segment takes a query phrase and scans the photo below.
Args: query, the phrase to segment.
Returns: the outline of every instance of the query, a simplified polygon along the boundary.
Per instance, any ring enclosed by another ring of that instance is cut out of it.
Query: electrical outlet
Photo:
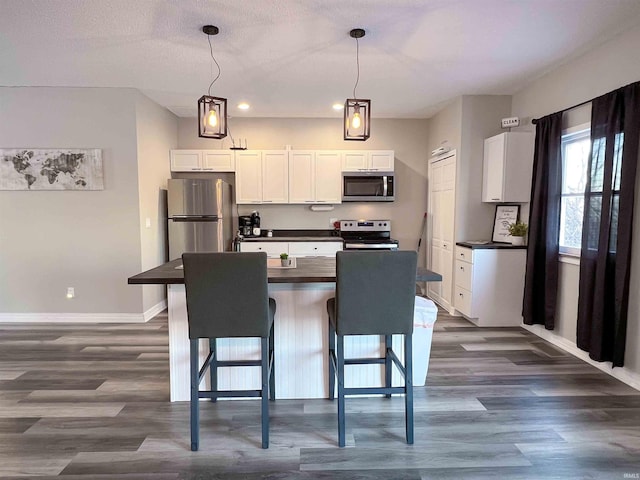
[[[333,227],[335,222],[339,220],[336,218],[330,218],[329,223],[331,227]]]
[[[147,216],[145,223],[146,228],[150,228],[151,226],[151,219],[148,217]]]
[[[75,297],[75,292],[74,287],[68,287],[67,290],[66,298],[71,299]]]

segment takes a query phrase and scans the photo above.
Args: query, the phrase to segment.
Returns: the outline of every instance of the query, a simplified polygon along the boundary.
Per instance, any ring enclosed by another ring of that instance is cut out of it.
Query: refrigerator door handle
[[[169,218],[175,222],[216,222],[220,219],[216,216],[174,216]]]

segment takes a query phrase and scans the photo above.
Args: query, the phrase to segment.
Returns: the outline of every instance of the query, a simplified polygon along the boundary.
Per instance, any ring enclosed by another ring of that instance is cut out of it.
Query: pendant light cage
[[[227,99],[225,98],[203,95],[198,101],[199,137],[217,139],[221,139],[227,136]]]
[[[344,140],[366,141],[370,136],[370,115],[371,99],[347,99],[344,106]]]
[[[360,99],[356,98],[356,91],[359,81],[360,75],[359,52],[359,39],[364,37],[366,33],[364,29],[356,28],[349,32],[350,37],[356,40],[356,57],[357,75],[353,90],[353,98],[345,100],[344,109],[344,140],[366,141],[370,136],[370,114],[371,100],[367,99]]]
[[[220,76],[221,72],[220,67],[213,54],[213,50],[210,37],[219,34],[219,28],[212,25],[206,25],[202,27],[202,32],[207,35],[212,64],[212,69],[214,62],[219,72],[210,83],[207,95],[203,95],[198,101],[198,126],[199,137],[217,139],[221,139],[227,136],[227,99],[219,97],[211,96],[211,88]]]

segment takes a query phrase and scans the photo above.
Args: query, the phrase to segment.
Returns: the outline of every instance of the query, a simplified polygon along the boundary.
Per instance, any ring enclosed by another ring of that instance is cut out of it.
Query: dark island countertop
[[[525,249],[528,247],[525,245],[513,245],[509,243],[494,242],[482,243],[466,242],[457,242],[456,245],[472,249]]]
[[[336,282],[335,257],[300,257],[296,259],[297,267],[289,269],[268,268],[268,283],[313,283]],[[145,284],[184,284],[184,278],[181,259],[177,259],[133,276],[128,279],[128,284],[140,285]],[[442,281],[441,275],[419,266],[416,273],[416,282]]]
[[[337,230],[311,230],[313,229],[280,230],[262,229],[261,235],[257,237],[250,236],[242,237],[239,241],[248,242],[259,242],[263,241],[274,242],[282,241],[293,242],[343,242],[342,238]],[[272,231],[272,237],[267,236],[267,231]]]

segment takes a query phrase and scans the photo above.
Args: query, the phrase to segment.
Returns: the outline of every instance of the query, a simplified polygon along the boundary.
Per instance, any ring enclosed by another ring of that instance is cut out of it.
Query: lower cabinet
[[[455,252],[455,268],[454,272],[455,284],[453,295],[454,306],[457,311],[479,326],[519,326],[522,322],[522,306],[524,286],[526,255],[526,249],[473,249],[457,246]]]
[[[252,242],[240,242],[240,252],[266,252],[268,257],[273,258],[279,257],[281,253],[286,253],[293,257],[312,257],[316,256],[327,257],[334,257],[337,251],[342,250],[343,244],[341,241],[333,242],[292,242],[270,241],[256,241]]]

